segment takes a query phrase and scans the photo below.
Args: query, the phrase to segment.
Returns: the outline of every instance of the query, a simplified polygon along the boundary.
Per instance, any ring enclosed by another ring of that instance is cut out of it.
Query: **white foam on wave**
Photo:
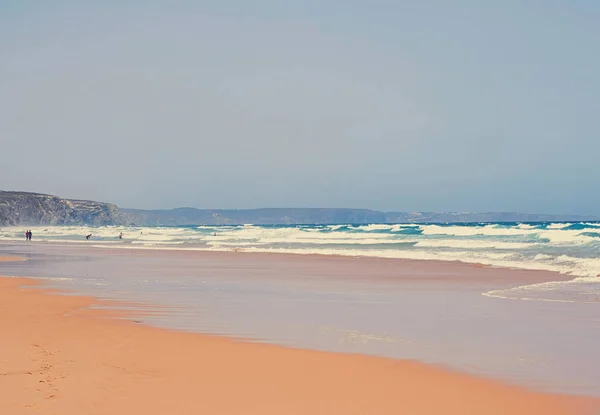
[[[462,239],[458,240],[446,239],[447,240],[435,239],[430,240],[422,240],[417,242],[415,246],[429,248],[442,248],[475,249],[487,249],[510,250],[514,250],[525,249],[537,246],[537,243],[506,242],[495,240],[466,240]]]
[[[561,229],[569,224],[558,224],[561,228],[547,229],[530,228],[517,225],[510,227],[498,225],[464,226],[460,225],[452,226],[406,224],[385,225],[354,225],[269,227],[250,225],[239,226],[179,227],[107,227],[93,228],[77,226],[34,228],[34,241],[53,243],[89,243],[83,235],[93,233],[92,241],[95,245],[117,248],[183,249],[190,250],[254,250],[262,252],[281,252],[301,254],[341,255],[452,261],[458,261],[504,267],[553,271],[576,276],[595,276],[600,274],[600,258],[576,258],[579,247],[583,247],[581,256],[589,256],[600,239],[582,234],[587,230]],[[23,241],[23,229],[18,227],[0,229],[0,240]],[[406,235],[393,232],[411,227],[420,227],[424,235]],[[124,235],[123,241],[117,238],[122,231]],[[356,232],[357,229],[368,230],[367,232]],[[558,254],[563,247],[565,255]]]
[[[295,244],[296,245],[347,245],[351,246],[362,245],[401,245],[417,244],[419,240],[409,239],[380,239],[374,238],[352,239],[343,238],[325,239],[297,238],[295,239],[281,238],[263,238],[253,242],[245,241],[243,242],[235,240],[212,240],[205,243],[210,246],[260,246],[283,245]]]
[[[372,224],[368,225],[361,225],[351,228],[355,230],[360,230],[364,232],[377,231],[384,231],[397,232],[403,229],[415,228],[419,228],[421,226],[417,224]],[[344,226],[346,225],[341,225]]]
[[[359,230],[368,231],[385,230],[389,230],[391,229],[393,225],[385,224],[371,224],[369,225],[364,225],[356,226],[355,229]]]
[[[595,241],[598,239],[583,234],[587,230],[568,230],[563,229],[559,230],[540,230],[538,234],[540,238],[547,239],[553,244],[561,244],[578,245],[587,244]]]
[[[507,236],[530,235],[537,233],[539,231],[535,229],[523,229],[516,227],[507,228],[505,227],[499,227],[496,225],[470,226],[451,226],[429,225],[422,226],[423,235],[435,235],[458,236]]]
[[[318,228],[267,228],[254,227],[250,228],[239,228],[217,232],[217,237],[206,237],[207,241],[213,238],[217,240],[244,241],[254,241],[267,243],[298,242],[316,243],[318,242],[327,243],[331,241],[336,241],[355,240],[358,244],[362,240],[369,239],[388,240],[395,237],[391,234],[381,233],[372,233],[365,237],[365,234],[348,232],[324,232]]]
[[[539,229],[521,226],[508,227],[493,225],[471,226],[450,226],[405,224],[387,225],[376,224],[351,227],[351,232],[344,229],[347,225],[335,225],[328,227],[264,227],[252,225],[219,227],[174,228],[108,227],[95,228],[83,227],[56,227],[34,228],[34,240],[60,241],[65,240],[82,241],[87,234],[92,233],[93,240],[117,241],[120,233],[124,234],[123,240],[138,243],[168,243],[173,242],[202,243],[217,241],[232,243],[236,241],[242,242],[253,241],[260,244],[297,243],[315,244],[320,243],[325,245],[338,243],[347,244],[353,239],[357,245],[371,245],[378,238],[383,243],[395,243],[408,235],[393,233],[404,229],[420,227],[425,237],[446,238],[449,242],[431,242],[419,235],[411,235],[411,240],[424,241],[418,246],[431,247],[458,247],[467,245],[471,248],[524,249],[532,245],[506,245],[518,242],[513,240],[502,241],[502,237],[517,237],[530,239],[527,241],[517,241],[521,243],[529,243],[533,239],[545,239],[556,245],[584,245],[595,241],[600,242],[597,238],[583,234],[586,230]],[[5,228],[0,233],[0,239],[9,240],[23,240],[22,228]],[[466,238],[483,237],[492,237],[501,239],[494,242],[458,242],[454,237]],[[360,229],[364,232],[354,232]],[[568,225],[558,224],[563,227]]]
[[[57,242],[63,243],[76,242],[89,242],[85,239],[85,235],[92,234],[91,240],[97,241],[101,240],[104,243],[116,242],[119,243],[125,241],[131,242],[140,241],[149,241],[157,243],[168,243],[172,241],[184,240],[191,241],[202,238],[202,234],[192,229],[187,228],[149,227],[112,227],[54,226],[52,227],[31,227],[34,241]],[[23,233],[20,228],[12,227],[10,228],[4,228],[0,233],[0,240],[6,240],[19,241],[24,239]],[[123,238],[118,238],[122,232]]]
[[[518,300],[554,302],[563,303],[600,303],[600,278],[596,277],[579,277],[572,280],[566,281],[554,281],[520,286],[508,289],[494,290],[483,293],[484,296],[495,298]]]
[[[571,223],[552,223],[547,226],[546,229],[563,229],[573,224]]]
[[[545,229],[514,227],[500,227],[496,225],[475,226],[471,227],[465,226],[450,226],[428,225],[423,227],[423,235],[432,236],[465,237],[525,237],[549,240],[551,244],[580,245],[587,244],[598,240],[599,239],[584,234],[587,229],[579,230],[569,230],[561,228]]]
[[[131,241],[132,244],[137,245],[159,246],[166,245],[182,245],[186,243],[185,241],[161,241],[141,240]]]
[[[517,228],[527,230],[536,229],[536,227],[535,225],[527,224],[518,224]]]

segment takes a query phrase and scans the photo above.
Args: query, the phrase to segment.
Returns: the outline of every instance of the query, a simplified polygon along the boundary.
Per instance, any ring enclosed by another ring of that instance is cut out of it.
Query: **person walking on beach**
[[[28,235],[29,233],[28,238],[30,242],[32,238],[32,232],[30,229],[28,233]]]
[[[29,241],[29,230],[26,230],[25,234],[26,238],[26,241]]]

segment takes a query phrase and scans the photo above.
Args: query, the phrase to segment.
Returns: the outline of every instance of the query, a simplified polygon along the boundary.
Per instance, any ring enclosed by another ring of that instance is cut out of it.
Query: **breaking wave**
[[[580,299],[597,298],[595,289],[600,280],[600,223],[492,223],[488,224],[423,224],[315,225],[265,226],[251,225],[229,226],[143,227],[102,227],[94,228],[78,226],[46,227],[33,228],[33,243],[91,244],[98,246],[117,248],[173,249],[291,253],[453,261],[484,264],[489,266],[552,271],[573,276],[573,282],[559,282],[488,293],[491,297],[527,299],[542,294],[546,300],[561,300],[556,292],[567,292],[574,298],[577,287],[581,289]],[[0,228],[0,241],[24,241],[24,229],[11,227]],[[85,235],[92,233],[91,241],[86,240]]]

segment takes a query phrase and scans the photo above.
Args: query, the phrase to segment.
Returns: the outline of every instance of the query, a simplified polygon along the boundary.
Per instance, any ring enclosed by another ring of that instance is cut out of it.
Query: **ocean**
[[[221,335],[300,348],[418,360],[543,390],[600,396],[600,361],[597,357],[597,345],[600,340],[600,277],[600,223],[495,223],[489,224],[407,224],[271,226],[89,227],[32,227],[33,242],[25,242],[25,228],[0,228],[0,253],[24,257],[28,260],[0,264],[0,275],[30,277],[42,280],[47,287],[119,302],[132,311],[136,320],[159,327]],[[313,254],[309,255],[272,255],[263,253]],[[465,265],[478,262],[486,267]],[[548,271],[563,273],[566,278]]]
[[[545,283],[487,292],[483,294],[502,298],[564,302],[600,302],[600,223],[474,223],[470,224],[380,224],[360,225],[352,224],[320,225],[269,225],[146,227],[106,227],[50,226],[33,228],[33,242],[40,243],[86,244],[101,248],[191,250],[261,252],[414,259],[441,261],[457,261],[497,267],[552,271],[574,277],[571,281]],[[0,241],[23,241],[25,229],[20,227],[5,227],[0,229]],[[91,233],[90,241],[84,238]],[[118,237],[123,232],[123,239]]]

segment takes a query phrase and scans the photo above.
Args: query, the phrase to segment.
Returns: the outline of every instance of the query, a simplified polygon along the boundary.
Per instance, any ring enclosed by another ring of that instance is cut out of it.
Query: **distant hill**
[[[118,208],[116,205],[101,202],[64,199],[50,195],[26,192],[0,191],[0,226],[33,225],[88,225],[97,226],[126,224]]]
[[[366,224],[389,223],[462,223],[485,222],[527,222],[596,221],[600,218],[591,216],[530,214],[506,212],[496,213],[385,212],[363,209],[331,208],[270,208],[233,210],[180,208],[165,210],[122,209],[113,204],[100,202],[65,199],[51,195],[26,192],[0,191],[0,226],[34,225],[88,225],[93,226],[116,225],[161,226],[194,225],[261,224]]]
[[[251,224],[368,224],[389,223],[461,223],[494,222],[526,222],[597,221],[599,217],[572,215],[554,215],[515,213],[510,212],[488,213],[398,212],[383,212],[363,209],[309,208],[272,208],[237,210],[219,210],[187,208],[179,208],[167,210],[152,210],[120,209],[127,222],[131,223],[149,225],[164,225],[168,226],[189,224],[204,225]]]
[[[463,213],[459,212],[415,212],[411,213],[403,212],[385,212],[386,222],[391,223],[478,223],[501,222],[573,222],[596,221],[600,220],[599,217],[593,216],[558,214],[535,214],[512,212]]]
[[[363,209],[309,208],[272,208],[233,210],[203,209],[189,208],[178,208],[169,210],[152,210],[120,209],[128,222],[152,225],[180,225],[187,224],[210,225],[245,224],[322,224],[345,223],[385,223],[385,213]]]

